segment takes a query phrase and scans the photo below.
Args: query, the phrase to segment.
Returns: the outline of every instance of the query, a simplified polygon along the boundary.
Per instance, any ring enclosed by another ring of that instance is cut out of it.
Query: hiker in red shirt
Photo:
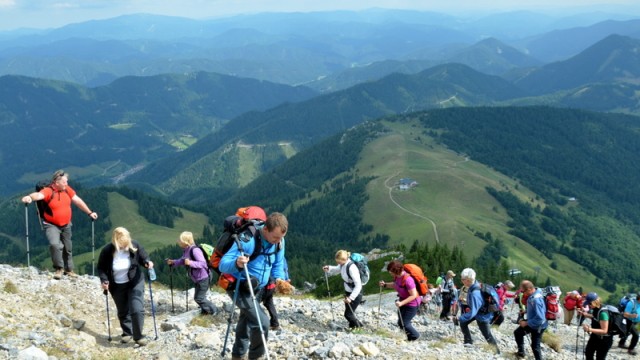
[[[71,219],[72,215],[71,203],[75,204],[79,209],[87,214],[92,220],[96,220],[98,217],[97,213],[92,211],[68,184],[68,174],[62,170],[58,170],[53,174],[50,185],[44,188],[38,192],[34,192],[22,198],[23,203],[28,204],[34,201],[44,200],[47,204],[51,211],[43,214],[43,225],[46,236],[49,242],[50,253],[55,270],[54,279],[61,279],[64,269],[64,274],[71,277],[75,277],[72,255],[71,229],[72,225]]]
[[[576,308],[582,308],[582,298],[579,292],[575,290],[567,293],[563,300],[563,305],[565,310],[564,313],[564,325],[570,325],[575,313]]]

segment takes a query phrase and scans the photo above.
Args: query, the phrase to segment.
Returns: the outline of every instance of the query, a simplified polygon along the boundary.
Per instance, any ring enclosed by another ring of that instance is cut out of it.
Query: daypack
[[[634,294],[627,294],[621,298],[617,308],[622,313],[623,313],[629,301],[630,301],[636,298],[636,295]]]
[[[214,269],[212,263],[212,257],[214,253],[215,249],[212,245],[204,243],[203,243],[195,245],[202,251],[202,252],[206,262],[207,262],[209,272],[210,272]],[[195,247],[192,247],[190,251],[190,259],[195,260],[195,256],[193,254]]]
[[[44,220],[45,213],[49,215],[49,216],[53,216],[53,213],[50,207],[48,202],[43,199],[35,201],[36,209],[41,220]],[[53,190],[52,186],[52,182],[49,180],[42,180],[35,184],[35,191],[38,192],[45,188],[49,187]],[[53,195],[49,200],[50,202],[53,198]]]
[[[367,284],[369,280],[370,276],[370,271],[368,266],[366,257],[358,253],[352,253],[350,256],[352,263],[356,265],[360,274],[361,282],[363,286]],[[349,274],[348,268],[346,273]],[[350,274],[348,278],[351,278]]]
[[[545,287],[544,291],[544,296],[546,308],[545,317],[548,320],[556,320],[561,317],[561,312],[559,304],[559,296],[560,296],[556,290],[556,287]]]
[[[403,268],[406,273],[413,278],[416,286],[417,293],[421,296],[425,296],[428,292],[427,278],[422,270],[418,265],[414,264],[404,264]]]
[[[221,260],[225,253],[230,249],[237,239],[245,242],[254,237],[257,231],[257,227],[263,224],[266,220],[266,214],[263,209],[257,206],[250,206],[238,209],[235,215],[228,216],[223,223],[223,232],[219,237],[213,252],[209,259],[209,262],[212,270],[219,274],[218,285],[222,288],[226,290],[234,286],[236,281],[235,277],[230,274],[221,273],[219,266]],[[250,256],[250,261],[256,258],[261,253],[262,241],[256,241],[254,251]],[[281,248],[279,244],[278,250]]]
[[[600,311],[607,311],[609,314],[608,332],[606,333],[609,335],[626,335],[627,331],[628,321],[618,309],[617,307],[610,305],[603,305],[601,309],[594,316],[598,319]]]
[[[478,289],[482,295],[483,303],[479,310],[480,313],[494,313],[500,310],[499,302],[499,298],[497,293],[495,287],[484,283],[479,283]]]

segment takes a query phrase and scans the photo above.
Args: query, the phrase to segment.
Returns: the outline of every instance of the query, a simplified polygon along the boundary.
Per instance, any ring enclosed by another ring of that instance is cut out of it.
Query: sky
[[[584,7],[585,11],[596,9],[609,9],[615,12],[640,14],[640,0],[395,0],[217,0],[0,0],[0,31],[22,28],[35,28],[42,29],[59,27],[67,24],[97,19],[104,19],[126,14],[145,13],[203,19],[262,12],[286,12],[297,11],[302,12],[336,10],[359,10],[376,7],[382,8],[409,9],[459,14],[519,10],[526,10],[546,12],[551,11],[565,11],[569,7]]]

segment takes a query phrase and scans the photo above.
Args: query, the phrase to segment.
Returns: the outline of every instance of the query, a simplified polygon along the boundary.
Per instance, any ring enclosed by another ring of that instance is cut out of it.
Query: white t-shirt
[[[129,282],[128,273],[129,269],[131,265],[131,262],[128,250],[118,250],[114,255],[112,267],[113,272],[114,280],[117,284],[123,284]]]

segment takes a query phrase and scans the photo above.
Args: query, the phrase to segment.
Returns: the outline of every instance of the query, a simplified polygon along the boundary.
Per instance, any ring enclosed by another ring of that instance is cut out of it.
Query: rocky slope
[[[201,316],[193,299],[193,290],[187,295],[189,311],[185,308],[185,291],[173,290],[173,313],[171,291],[157,284],[153,284],[153,297],[156,307],[157,341],[149,299],[148,284],[146,289],[147,315],[145,322],[145,333],[152,341],[145,347],[120,343],[120,329],[117,321],[115,307],[109,296],[110,323],[107,322],[106,302],[96,277],[86,276],[71,279],[53,280],[51,273],[33,268],[16,268],[0,264],[0,358],[17,359],[199,359],[220,358],[226,331],[231,301],[226,295],[214,290],[209,297],[222,310],[214,316]],[[415,343],[406,343],[404,335],[394,325],[397,319],[393,302],[396,296],[390,293],[369,295],[366,303],[355,312],[366,325],[366,330],[351,332],[345,330],[346,321],[342,317],[344,307],[340,300],[320,301],[302,296],[276,298],[276,305],[280,313],[281,331],[269,333],[269,348],[272,359],[356,359],[360,358],[385,359],[514,359],[515,345],[512,334],[515,325],[509,323],[516,315],[508,313],[506,322],[493,332],[500,345],[501,353],[497,354],[484,340],[475,325],[471,326],[475,347],[464,347],[459,329],[448,322],[437,321],[430,315],[418,316],[414,322],[423,336]],[[559,353],[543,344],[545,359],[575,359],[576,338],[582,348],[582,331],[576,336],[576,326],[557,325],[552,328],[554,338],[559,342]],[[627,354],[620,349],[612,348],[609,359],[627,359]],[[231,358],[230,350],[234,334],[231,330],[225,358]],[[112,341],[108,342],[109,324]],[[528,358],[534,358],[528,349]]]

